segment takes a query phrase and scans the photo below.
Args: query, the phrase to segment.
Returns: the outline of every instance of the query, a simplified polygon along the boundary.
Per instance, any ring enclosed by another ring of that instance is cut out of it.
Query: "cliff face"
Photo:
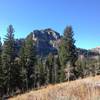
[[[49,54],[50,53],[56,54],[57,52],[58,45],[60,41],[61,36],[60,35],[60,34],[53,30],[49,28],[50,29],[40,30],[34,30],[33,33],[33,39],[36,43],[37,54],[41,56],[45,56]]]

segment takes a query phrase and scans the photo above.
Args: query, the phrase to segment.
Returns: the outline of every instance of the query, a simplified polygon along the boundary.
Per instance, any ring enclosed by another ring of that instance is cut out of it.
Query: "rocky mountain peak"
[[[46,28],[48,29],[38,30],[34,30],[33,33],[33,40],[36,41],[37,53],[42,56],[43,55],[48,55],[50,53],[57,53],[57,51],[58,41],[59,41],[61,37],[59,33],[50,28]]]
[[[33,33],[33,38],[36,42],[37,39],[41,40],[40,39],[47,41],[54,40],[56,40],[60,38],[60,34],[59,33],[55,31],[50,28],[46,28],[48,29],[40,30],[34,30]]]

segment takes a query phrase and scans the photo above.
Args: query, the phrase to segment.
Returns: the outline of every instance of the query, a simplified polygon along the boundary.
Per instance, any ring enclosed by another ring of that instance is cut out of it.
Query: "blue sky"
[[[63,32],[64,28],[68,25],[72,25],[74,31],[76,42],[76,46],[79,47],[88,49],[91,48],[98,46],[100,46],[100,0],[0,0],[0,35],[3,40],[5,34],[7,33],[6,30],[9,24],[11,24],[14,26],[15,30],[15,37],[18,38],[26,37],[29,33],[35,29],[42,29],[49,28],[49,27],[63,34]]]

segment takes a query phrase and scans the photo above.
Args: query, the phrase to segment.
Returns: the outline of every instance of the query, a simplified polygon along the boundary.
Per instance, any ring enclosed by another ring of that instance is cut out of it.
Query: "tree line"
[[[50,84],[54,84],[66,81],[74,80],[81,77],[82,78],[91,75],[95,75],[100,74],[100,60],[95,60],[82,59],[84,60],[79,59],[76,46],[75,45],[74,34],[73,30],[71,26],[68,26],[65,28],[63,36],[62,36],[57,55],[53,55],[51,52],[47,57],[42,58],[38,57],[36,53],[36,47],[34,39],[33,41],[32,32],[25,40],[24,39],[18,54],[16,54],[16,45],[14,35],[14,31],[15,31],[12,25],[9,25],[7,29],[7,33],[4,39],[4,43],[2,44],[1,40],[0,43],[0,95],[1,97],[6,96],[13,96],[17,94],[18,93],[22,93],[32,89],[36,89],[42,86],[44,86]]]

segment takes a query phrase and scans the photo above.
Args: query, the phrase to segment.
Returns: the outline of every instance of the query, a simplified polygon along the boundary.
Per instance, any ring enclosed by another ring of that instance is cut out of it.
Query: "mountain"
[[[98,52],[100,55],[100,46],[97,47],[92,49],[91,50],[91,51],[96,52]]]
[[[86,50],[88,49],[77,48],[77,51],[80,58],[84,58],[93,59],[98,59],[99,55],[100,56],[99,52],[92,50],[94,49]]]
[[[46,28],[48,29],[40,30],[34,30],[33,33],[33,39],[36,43],[37,54],[40,56],[45,56],[49,54],[50,53],[57,54],[58,52],[58,48],[61,41],[61,37],[60,33],[57,32],[50,28]],[[82,55],[85,57],[87,57],[94,58],[98,56],[100,51],[100,47],[98,48],[88,50],[80,48],[77,48],[77,51],[79,56]]]
[[[61,37],[59,33],[49,28],[48,29],[40,30],[34,30],[33,33],[33,39],[36,43],[37,54],[40,56],[45,56],[49,54],[50,53],[57,54],[57,51],[58,45],[60,41]]]
[[[56,54],[58,54],[58,48],[61,41],[62,35],[61,37],[60,33],[57,32],[50,28],[46,28],[48,29],[39,30],[35,30],[25,38],[26,40],[28,37],[28,36],[32,36],[32,37],[35,42],[36,49],[37,53],[38,56],[43,57],[47,56],[50,52],[51,53],[55,55]],[[82,56],[80,57],[91,58],[97,58],[98,55],[100,55],[100,47],[97,47],[92,49],[86,50],[88,49],[77,48],[77,50],[79,57]],[[19,40],[17,39],[15,43],[17,44],[15,44],[17,53],[20,48],[22,44],[21,42],[25,41],[24,40],[24,39],[19,39]]]

